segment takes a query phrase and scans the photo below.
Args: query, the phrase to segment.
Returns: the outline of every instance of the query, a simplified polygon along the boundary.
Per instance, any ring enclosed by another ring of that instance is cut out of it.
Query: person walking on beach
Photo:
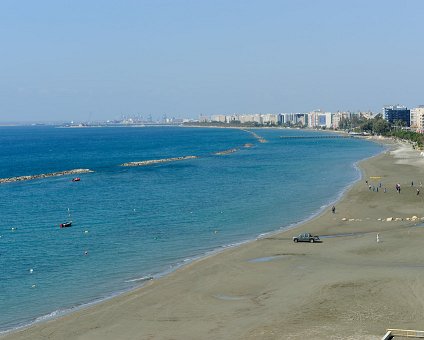
[[[420,190],[421,189],[417,188],[417,196],[420,194]]]
[[[332,207],[332,213],[334,214],[336,209],[334,205]]]

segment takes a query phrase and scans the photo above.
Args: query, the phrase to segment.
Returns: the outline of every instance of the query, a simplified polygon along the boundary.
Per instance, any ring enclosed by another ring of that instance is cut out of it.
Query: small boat
[[[80,180],[80,178],[78,177],[74,178],[73,177],[72,182],[79,182]]]
[[[72,221],[67,221],[69,222],[65,222],[60,224],[60,228],[62,228],[71,227],[72,225]]]
[[[65,228],[70,227],[72,226],[72,222],[71,217],[70,210],[68,207],[68,216],[69,220],[66,222],[60,224],[60,228]]]

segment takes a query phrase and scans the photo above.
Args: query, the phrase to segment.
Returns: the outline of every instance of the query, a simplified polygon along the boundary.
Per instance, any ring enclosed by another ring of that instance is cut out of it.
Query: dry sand
[[[7,335],[4,339],[307,339],[380,339],[388,328],[424,329],[424,227],[419,227],[424,213],[424,188],[418,196],[416,190],[420,182],[424,182],[424,157],[406,144],[396,144],[397,151],[387,152],[360,164],[364,178],[352,187],[337,204],[335,215],[329,209],[320,216],[296,228],[226,251],[191,264],[142,288],[97,305],[48,322],[37,324],[27,329]],[[315,234],[333,236],[322,238],[322,243],[293,243],[292,236],[308,231]],[[366,180],[375,187],[382,183],[378,192],[369,190]],[[395,183],[401,183],[401,194],[396,193]],[[420,219],[411,221],[414,215]],[[380,242],[375,241],[378,232]]]

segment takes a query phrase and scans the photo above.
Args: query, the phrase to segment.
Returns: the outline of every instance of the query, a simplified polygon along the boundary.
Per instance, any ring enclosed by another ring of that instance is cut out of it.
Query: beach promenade
[[[335,204],[335,214],[329,208],[321,215],[297,227],[197,261],[163,278],[148,282],[146,286],[99,304],[51,321],[45,322],[0,338],[11,339],[199,339],[381,339],[387,328],[424,329],[424,227],[419,226],[424,220],[424,190],[417,192],[424,180],[424,157],[407,144],[393,143],[392,150],[360,163],[363,178],[348,190],[340,201]],[[293,243],[292,237],[302,232],[320,235],[322,243]],[[400,194],[394,187],[400,183]]]

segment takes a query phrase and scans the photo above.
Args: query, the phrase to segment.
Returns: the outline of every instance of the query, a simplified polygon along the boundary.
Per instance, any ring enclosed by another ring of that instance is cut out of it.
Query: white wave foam
[[[56,310],[52,312],[42,316],[38,317],[34,320],[34,323],[36,323],[47,320],[52,319],[61,315],[66,311],[63,310]]]
[[[145,276],[138,278],[136,278],[123,281],[127,283],[133,282],[136,282],[152,280],[154,277],[150,275],[146,276]]]

